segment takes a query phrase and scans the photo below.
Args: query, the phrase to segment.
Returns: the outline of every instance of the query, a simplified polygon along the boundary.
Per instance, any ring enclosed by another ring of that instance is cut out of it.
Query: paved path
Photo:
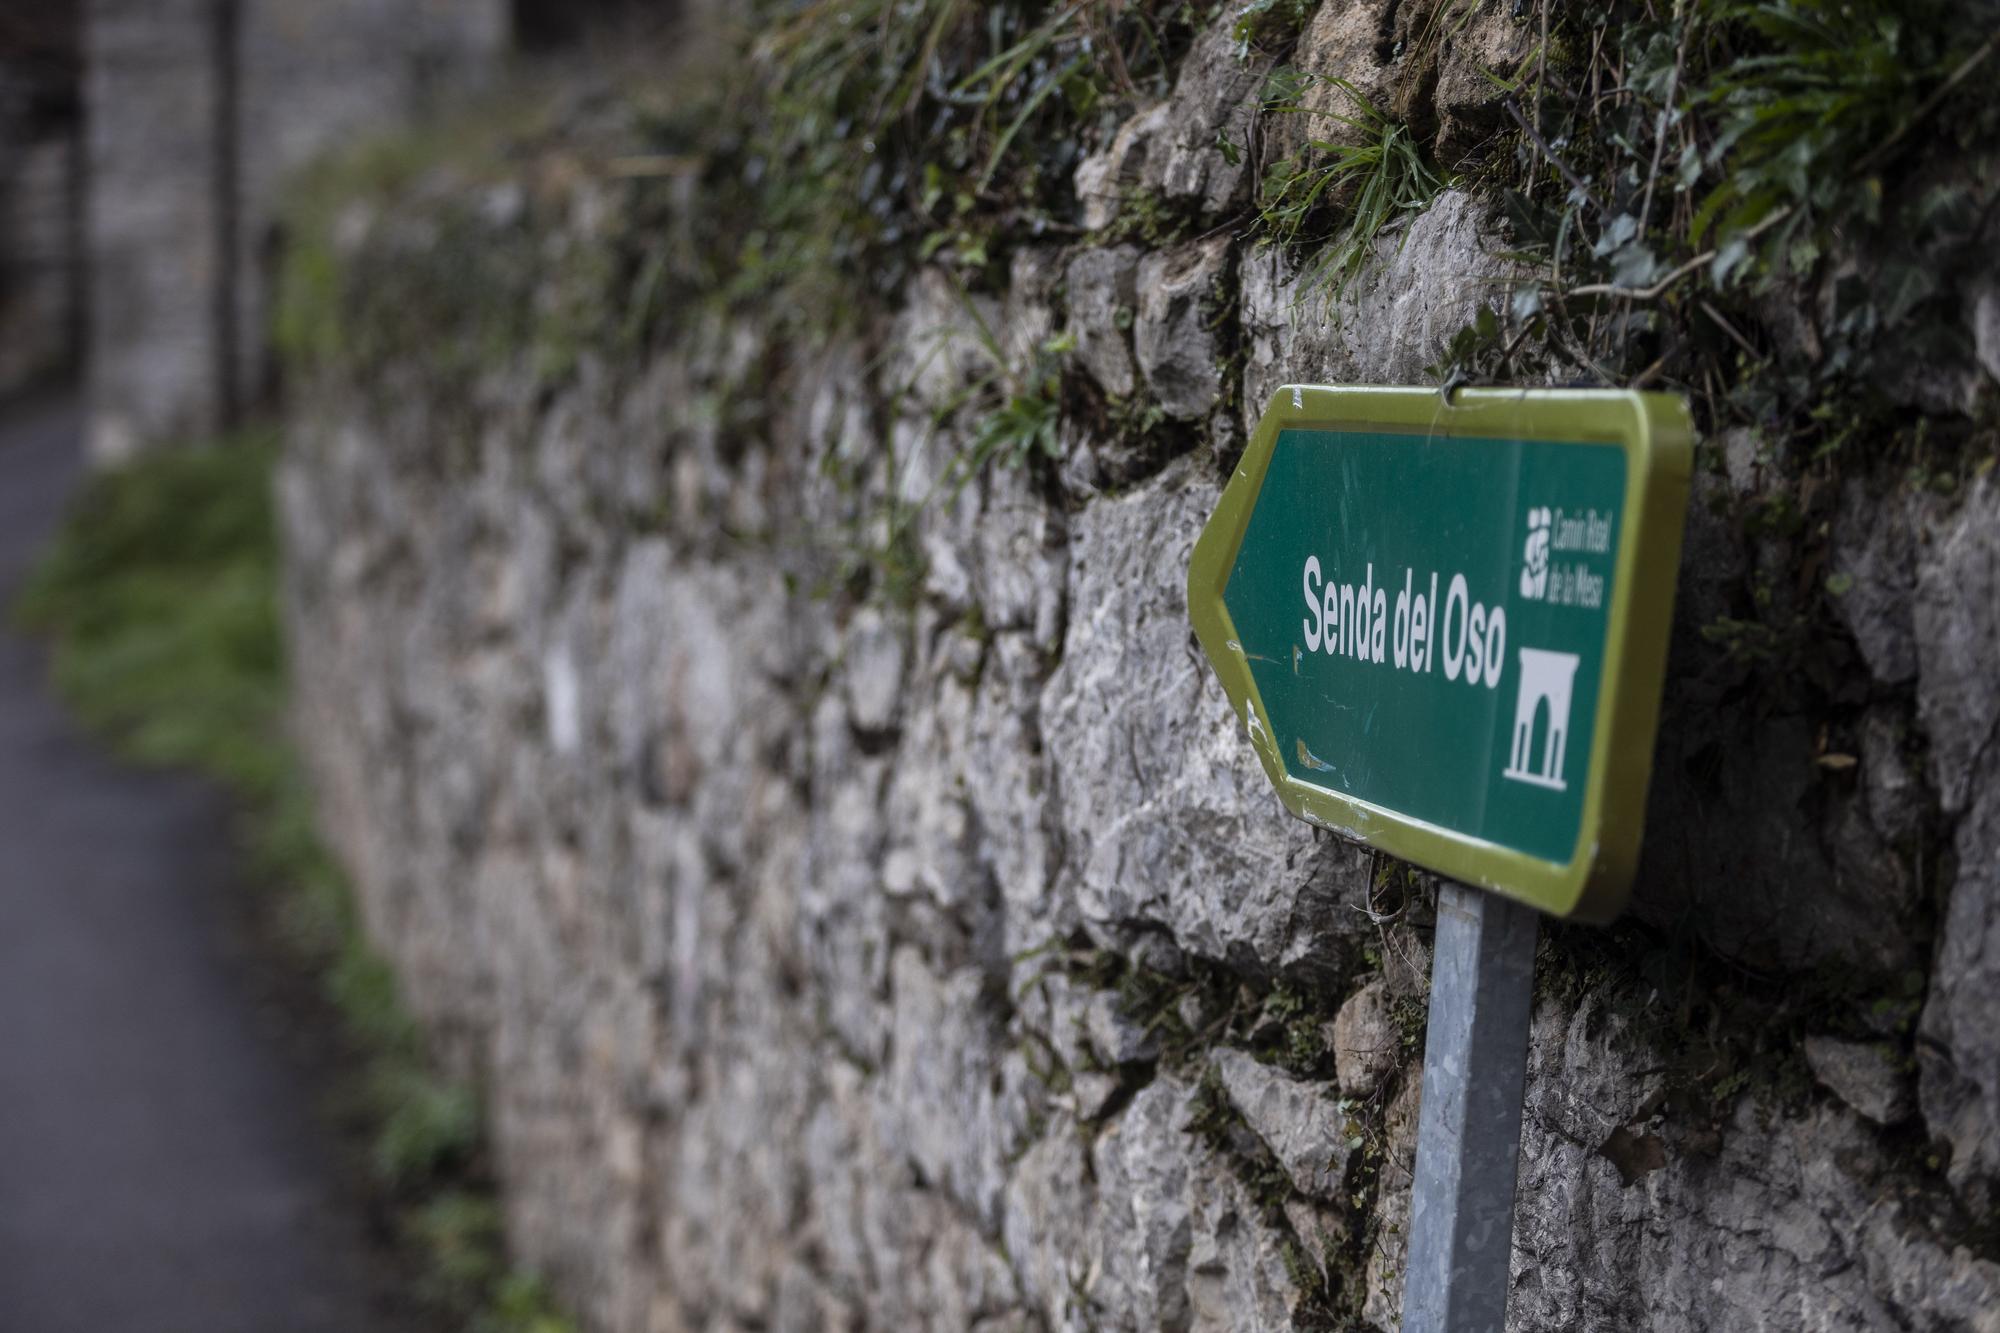
[[[193,780],[118,767],[75,729],[45,688],[43,654],[0,621],[0,1330],[23,1333],[301,1333],[402,1328],[388,1265],[368,1233],[362,1205],[340,1170],[334,1133],[317,1114],[311,1076],[284,1039],[285,1014],[254,986],[233,942],[228,828],[220,799]],[[57,401],[0,417],[0,599],[8,601],[79,477],[76,412]]]

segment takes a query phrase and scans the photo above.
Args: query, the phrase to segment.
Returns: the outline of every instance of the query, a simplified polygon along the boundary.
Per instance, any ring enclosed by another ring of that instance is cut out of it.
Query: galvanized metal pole
[[[1439,895],[1401,1333],[1500,1333],[1504,1329],[1520,1127],[1538,922],[1534,910],[1489,893],[1446,882]]]

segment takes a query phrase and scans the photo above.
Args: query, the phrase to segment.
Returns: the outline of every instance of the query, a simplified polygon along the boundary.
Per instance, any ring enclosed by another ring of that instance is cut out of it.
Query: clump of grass
[[[1350,131],[1351,142],[1311,137],[1298,151],[1273,164],[1263,180],[1258,219],[1269,242],[1298,249],[1316,245],[1301,269],[1305,290],[1320,290],[1329,301],[1341,295],[1370,259],[1376,241],[1424,210],[1449,182],[1449,176],[1431,164],[1408,127],[1389,118],[1349,81],[1332,79],[1354,108],[1349,112],[1315,112]],[[1296,105],[1273,109],[1304,113]]]
[[[428,1277],[434,1300],[444,1306],[481,1309],[469,1324],[469,1333],[573,1333],[574,1326],[556,1309],[543,1283],[533,1276],[509,1271],[497,1261],[504,1243],[504,1221],[493,1198],[487,1194],[445,1190],[413,1212],[408,1229],[432,1260]]]
[[[975,430],[971,446],[955,468],[958,486],[995,463],[1016,469],[1031,457],[1060,458],[1061,448],[1058,433],[1061,421],[1060,370],[1047,366],[1061,350],[1053,339],[1040,350],[1036,365],[992,412],[981,419]]]
[[[23,624],[51,638],[53,683],[76,715],[130,760],[195,769],[220,783],[238,799],[251,867],[277,893],[285,943],[315,972],[361,1062],[358,1101],[374,1130],[371,1156],[377,1180],[406,1217],[406,1231],[430,1260],[441,1316],[480,1333],[558,1333],[568,1327],[536,1285],[508,1272],[499,1226],[444,1225],[470,1207],[498,1219],[481,1165],[482,1139],[478,1102],[470,1088],[441,1077],[428,1062],[420,1031],[401,1003],[393,971],[368,942],[348,886],[314,833],[311,794],[283,730],[285,685],[278,598],[278,556],[270,478],[278,447],[273,432],[258,430],[208,446],[160,450],[88,482],[23,591],[14,612]]]
[[[962,414],[966,406],[983,408],[973,420],[970,446],[947,467],[944,479],[954,497],[968,482],[996,465],[1015,470],[1034,460],[1055,461],[1061,457],[1062,395],[1064,367],[1076,346],[1070,333],[1053,335],[1038,344],[1024,367],[1009,366],[1006,352],[969,299],[964,305],[995,368],[969,389],[964,403],[946,408],[946,415]]]
[[[268,740],[281,699],[281,654],[276,615],[275,541],[268,498],[257,489],[275,451],[270,435],[252,435],[218,448],[164,451],[141,464],[131,485],[121,476],[100,478],[80,495],[61,536],[27,586],[17,612],[27,624],[54,633],[53,671],[56,685],[86,724],[112,737],[123,751],[139,761],[197,767],[260,799],[271,796],[283,779],[284,763]]]

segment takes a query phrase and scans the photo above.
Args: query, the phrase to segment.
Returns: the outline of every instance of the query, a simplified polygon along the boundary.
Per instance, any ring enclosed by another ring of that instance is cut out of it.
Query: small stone
[[[1211,303],[1226,274],[1231,254],[1227,235],[1146,256],[1138,268],[1138,310],[1134,333],[1135,353],[1148,385],[1166,414],[1185,421],[1201,417],[1221,398],[1221,359],[1211,318]]]
[[[1015,1164],[1009,1178],[1000,1237],[1013,1263],[1025,1298],[1038,1307],[1051,1328],[1072,1327],[1062,1317],[1100,1259],[1105,1242],[1094,1205],[1090,1163],[1074,1122],[1059,1116]]]
[[[1610,1163],[1617,1172],[1622,1186],[1627,1189],[1667,1165],[1666,1144],[1656,1135],[1623,1124],[1614,1128],[1597,1150],[1600,1156]]]
[[[1724,475],[1733,491],[1742,496],[1754,495],[1760,489],[1762,476],[1767,460],[1763,446],[1756,431],[1740,427],[1725,431],[1720,438],[1720,449]]]
[[[1350,1229],[1345,1216],[1337,1210],[1300,1196],[1293,1196],[1284,1202],[1283,1211],[1295,1234],[1306,1257],[1324,1279],[1328,1274],[1327,1257],[1345,1246],[1350,1238]]]
[[[1994,688],[1996,645],[2000,645],[2000,484],[1990,470],[1970,485],[1956,513],[1929,526],[1915,583],[1914,643],[1918,672],[1918,712],[1930,739],[1931,777],[1946,812],[1963,811],[1974,790],[1974,770],[2000,728],[2000,691]]]
[[[1230,1100],[1249,1128],[1269,1147],[1295,1188],[1306,1194],[1325,1199],[1339,1198],[1350,1153],[1347,1114],[1340,1101],[1323,1086],[1299,1080],[1241,1050],[1223,1049],[1214,1056],[1213,1065]]]
[[[1002,320],[995,330],[1003,351],[1011,364],[1026,365],[1055,332],[1055,290],[1066,278],[1063,248],[1050,245],[1027,245],[1015,251],[1009,265],[1008,285],[1002,304]]]
[[[496,231],[517,225],[525,217],[527,200],[525,189],[520,181],[506,181],[486,188],[479,202],[479,210],[482,220]]]
[[[2000,1201],[2000,1043],[1995,1040],[1994,1016],[2000,1013],[2000,857],[2000,756],[1987,756],[1982,779],[1952,838],[1959,867],[1939,933],[1940,942],[1919,1027],[1919,1100],[1929,1137],[1950,1147],[1947,1177],[1969,1213],[1980,1216]]]
[[[1039,644],[1054,638],[1054,604],[1058,599],[1062,561],[1060,523],[1036,501],[1025,470],[1003,469],[986,479],[987,496],[972,532],[973,587],[988,631],[1023,630],[1035,635]]]
[[[1120,1326],[1132,1328],[1186,1328],[1189,1296],[1186,1264],[1197,1231],[1191,1216],[1199,1197],[1189,1178],[1200,1144],[1184,1131],[1193,1101],[1193,1088],[1171,1077],[1160,1078],[1137,1093],[1123,1113],[1106,1125],[1090,1152],[1100,1202],[1093,1227],[1102,1258],[1089,1290],[1093,1305],[1118,1317]]]
[[[1804,1043],[1805,1057],[1816,1079],[1857,1112],[1879,1125],[1892,1125],[1906,1118],[1912,1109],[1909,1087],[1892,1054],[1881,1044],[1851,1041],[1823,1035],[1808,1036]]]
[[[1248,428],[1279,386],[1291,383],[1414,383],[1426,380],[1426,369],[1448,355],[1449,344],[1517,273],[1488,202],[1460,189],[1446,189],[1397,234],[1376,237],[1370,259],[1335,296],[1331,285],[1294,266],[1282,248],[1270,247],[1245,252],[1240,269],[1240,307],[1247,346],[1242,397]]]
[[[1116,397],[1130,396],[1138,382],[1131,350],[1129,328],[1136,305],[1139,250],[1130,245],[1082,250],[1071,260],[1067,272],[1070,330],[1075,339],[1077,360],[1108,393]]]
[[[804,1264],[794,1261],[786,1265],[779,1275],[770,1327],[777,1333],[809,1333],[813,1330],[851,1326],[855,1313],[811,1273]]]
[[[1171,125],[1171,108],[1164,101],[1136,115],[1122,125],[1104,151],[1088,156],[1079,164],[1074,177],[1074,189],[1082,208],[1080,220],[1085,229],[1094,231],[1110,225],[1126,195],[1141,185],[1146,163],[1155,143]]]
[[[1286,1259],[1281,1229],[1263,1224],[1260,1206],[1228,1163],[1212,1158],[1189,1176],[1191,1241],[1185,1255],[1188,1333],[1234,1333],[1247,1329],[1286,1329],[1292,1327],[1302,1293]],[[1133,1327],[1162,1327],[1137,1321]]]
[[[1976,355],[1981,366],[1990,377],[2000,381],[2000,284],[1990,280],[1981,286],[1975,298],[1969,303]]]
[[[1241,51],[1234,35],[1235,17],[1231,6],[1222,6],[1182,61],[1163,129],[1154,140],[1142,172],[1145,184],[1166,199],[1195,207],[1207,214],[1223,213],[1243,192],[1255,157],[1251,145],[1257,128],[1263,87],[1274,60],[1270,53]]]
[[[1882,924],[1848,945],[1846,956],[1889,974],[1920,966],[1924,952],[1909,929],[1898,927],[1917,918],[1919,886],[1906,859],[1885,843],[1866,811],[1866,801],[1859,793],[1829,793],[1824,818],[1824,837],[1833,871],[1832,896],[1857,906]]]
[[[1333,1044],[1339,1087],[1348,1096],[1365,1096],[1394,1071],[1400,1055],[1400,1038],[1393,1021],[1387,983],[1378,977],[1350,996],[1340,1007],[1333,1024]]]
[[[1155,1059],[1159,1053],[1158,1039],[1154,1031],[1136,1022],[1126,1012],[1116,992],[1100,991],[1093,996],[1088,1006],[1086,1022],[1091,1043],[1099,1059],[1110,1066]]]
[[[902,898],[912,895],[918,887],[922,862],[913,848],[897,847],[890,850],[884,857],[882,873],[882,885],[885,893],[892,897]]]
[[[1366,131],[1361,125],[1348,123],[1357,113],[1356,95],[1376,107],[1390,112],[1397,90],[1393,63],[1383,49],[1385,35],[1393,33],[1395,18],[1394,0],[1357,0],[1353,3],[1321,5],[1301,35],[1290,62],[1303,78],[1298,103],[1304,114],[1270,117],[1271,150],[1280,156],[1290,155],[1313,140],[1351,146],[1359,143]]]
[[[1051,972],[1026,987],[1016,999],[1016,1020],[1020,1027],[1045,1041],[1066,1069],[1077,1070],[1088,1064],[1084,1047],[1088,1024],[1088,992],[1061,972]]]
[[[1439,125],[1435,150],[1443,164],[1454,165],[1508,121],[1502,109],[1501,80],[1514,77],[1537,46],[1532,7],[1498,5],[1478,7],[1470,19],[1442,38],[1436,78],[1435,107]]]
[[[950,629],[940,635],[937,646],[934,650],[932,670],[937,674],[949,676],[965,684],[976,683],[986,652],[986,643],[980,635],[960,629]]]
[[[1165,976],[1177,978],[1185,976],[1185,954],[1166,933],[1150,932],[1138,937],[1130,947],[1129,956],[1132,966]]]
[[[1071,1097],[1077,1117],[1085,1121],[1093,1120],[1101,1116],[1122,1083],[1116,1075],[1099,1070],[1082,1070],[1073,1075],[1071,1089]]]
[[[1905,728],[1899,716],[1879,706],[1864,716],[1861,731],[1864,788],[1870,820],[1884,838],[1894,843],[1914,833],[1921,824],[1927,803],[1923,785],[1904,758]]]
[[[1831,601],[1853,636],[1871,673],[1883,683],[1895,684],[1912,678],[1918,666],[1913,617],[1917,570],[1910,520],[1900,497],[1884,500],[1876,486],[1857,480],[1845,486],[1833,527],[1833,586],[1843,589]]]
[[[846,688],[852,725],[861,732],[879,732],[887,729],[894,720],[900,694],[905,661],[905,647],[901,631],[876,607],[866,607],[857,613],[848,628],[842,676]]]

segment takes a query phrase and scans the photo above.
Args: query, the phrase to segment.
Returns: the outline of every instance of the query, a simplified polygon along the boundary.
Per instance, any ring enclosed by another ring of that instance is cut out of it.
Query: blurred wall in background
[[[345,138],[416,114],[439,95],[483,80],[507,47],[512,19],[505,0],[87,0],[82,12],[83,103],[87,125],[87,185],[89,452],[98,462],[112,462],[162,440],[220,430],[264,390],[269,373],[267,308],[278,189],[292,170]]]
[[[0,398],[73,369],[80,351],[82,307],[77,221],[81,204],[78,12],[74,0],[58,0],[0,14]]]

